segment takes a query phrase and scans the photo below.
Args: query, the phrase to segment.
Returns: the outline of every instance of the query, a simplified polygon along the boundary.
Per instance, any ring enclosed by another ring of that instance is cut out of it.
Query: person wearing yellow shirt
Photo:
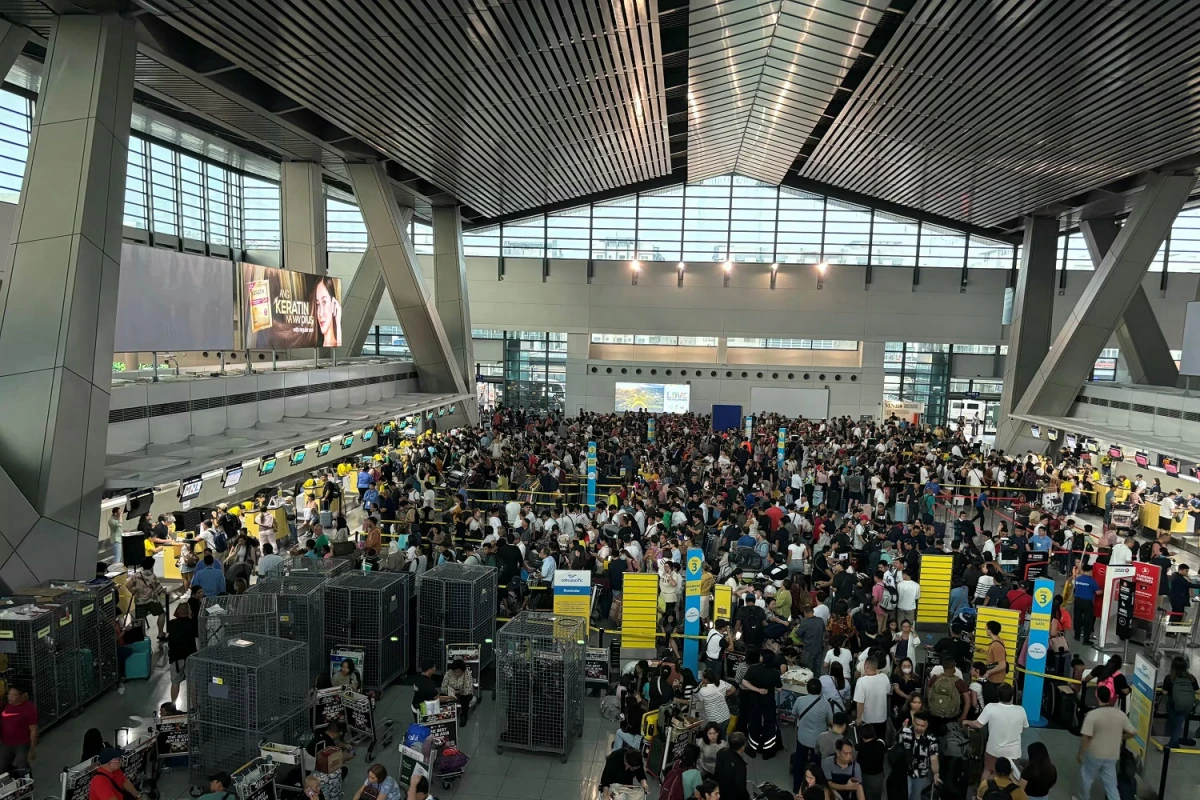
[[[1075,483],[1073,479],[1069,477],[1065,477],[1060,481],[1059,490],[1062,503],[1062,513],[1067,515],[1075,513],[1075,503],[1078,495],[1073,494]]]

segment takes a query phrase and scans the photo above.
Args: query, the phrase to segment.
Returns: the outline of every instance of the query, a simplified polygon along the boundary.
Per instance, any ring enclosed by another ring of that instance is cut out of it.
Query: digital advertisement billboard
[[[690,386],[686,384],[666,384],[626,383],[618,382],[615,386],[615,410],[619,412],[644,410],[651,413],[687,413],[690,409]]]
[[[246,349],[280,349],[341,346],[342,336],[341,287],[337,278],[283,270],[252,264],[242,263],[238,265],[243,297],[242,308],[243,329]]]

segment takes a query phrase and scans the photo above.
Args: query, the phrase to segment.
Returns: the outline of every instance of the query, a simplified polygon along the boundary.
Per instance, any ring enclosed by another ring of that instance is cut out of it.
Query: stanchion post
[[[1166,788],[1169,764],[1172,748],[1164,746],[1162,750],[1162,759],[1160,771],[1160,778],[1158,790],[1158,796],[1160,800],[1166,797]]]

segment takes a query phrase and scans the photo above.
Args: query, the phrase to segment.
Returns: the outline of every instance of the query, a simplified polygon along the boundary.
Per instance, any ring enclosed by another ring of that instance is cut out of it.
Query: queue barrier
[[[1200,755],[1200,748],[1191,747],[1183,748],[1171,748],[1154,738],[1149,736],[1150,743],[1162,753],[1158,791],[1158,797],[1163,800],[1167,797],[1167,783],[1171,758],[1173,754],[1188,755]]]

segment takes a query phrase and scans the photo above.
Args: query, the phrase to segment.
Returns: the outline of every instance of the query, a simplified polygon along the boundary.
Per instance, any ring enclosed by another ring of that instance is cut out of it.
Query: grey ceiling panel
[[[514,2],[435,0],[383,3],[360,0],[139,0],[145,8],[428,181],[447,190],[483,214],[499,215],[664,176],[670,168],[656,0],[518,0]],[[294,140],[284,147],[307,152],[318,145]],[[237,127],[252,128],[257,121],[241,117]]]
[[[819,121],[888,5],[886,0],[693,0],[690,10],[688,112],[688,180],[697,181],[733,172],[770,183],[780,183]]]
[[[1143,0],[1135,5],[1091,0],[998,0],[994,2],[919,0],[843,111],[798,173],[804,177],[981,226],[1000,225],[1020,215],[1200,151],[1200,4],[1192,0]]]

